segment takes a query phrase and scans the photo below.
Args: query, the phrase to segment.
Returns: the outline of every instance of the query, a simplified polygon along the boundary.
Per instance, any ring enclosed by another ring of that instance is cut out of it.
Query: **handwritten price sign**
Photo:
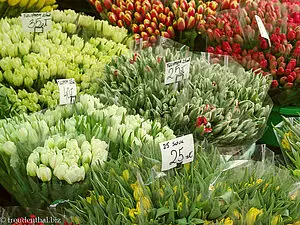
[[[59,88],[60,96],[60,105],[71,104],[75,103],[76,97],[76,92],[77,94],[76,87],[76,83],[74,79],[75,78],[70,78],[72,79],[61,79],[57,80]]]
[[[194,142],[192,134],[191,134],[184,136],[168,141],[160,143],[160,147],[162,155],[162,169],[160,170],[165,171],[171,169],[175,167],[179,164],[185,164],[193,161],[194,159]]]
[[[51,30],[52,26],[52,22],[51,13],[49,12],[38,12],[36,13],[22,13],[21,16],[22,26],[24,31],[27,32],[41,33],[46,32]]]
[[[261,36],[262,37],[268,40],[268,43],[271,48],[271,43],[268,32],[267,31],[264,25],[262,20],[259,16],[255,15],[255,18],[260,32]]]
[[[166,63],[165,72],[165,82],[163,83],[167,84],[176,83],[189,77],[189,73],[190,67],[191,57],[187,57],[189,58],[186,58]]]

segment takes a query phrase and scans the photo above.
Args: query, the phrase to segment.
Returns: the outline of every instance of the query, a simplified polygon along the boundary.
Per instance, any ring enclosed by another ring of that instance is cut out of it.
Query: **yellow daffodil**
[[[280,188],[278,185],[276,188],[276,190],[277,192]]]
[[[11,5],[12,7],[18,5],[20,2],[20,0],[9,0],[7,1],[10,7]]]
[[[260,210],[256,208],[253,207],[247,212],[246,217],[246,225],[254,225],[254,224],[256,220],[257,216],[261,215],[263,212],[262,208],[261,210]]]
[[[190,163],[186,163],[185,165],[184,163],[184,167],[186,171],[189,171],[190,170],[190,166],[191,164]]]
[[[129,171],[128,170],[124,170],[122,173],[122,176],[125,181],[128,181],[129,179]]]
[[[277,216],[273,216],[271,221],[271,225],[277,225],[279,221],[280,223],[281,219],[281,216],[279,215],[275,215]]]

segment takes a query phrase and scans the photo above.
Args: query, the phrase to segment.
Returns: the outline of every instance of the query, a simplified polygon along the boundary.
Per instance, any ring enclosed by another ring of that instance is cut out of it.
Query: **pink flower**
[[[296,47],[294,51],[293,52],[293,56],[296,57],[300,57],[300,47]]]
[[[296,32],[294,30],[290,30],[287,35],[287,39],[290,41],[294,41],[292,40],[296,39]]]
[[[226,42],[222,42],[222,50],[230,54],[231,52],[232,54],[232,49],[229,43],[230,42],[224,41]]]
[[[261,49],[265,50],[269,48],[269,43],[268,45],[267,39],[266,41],[263,37],[262,39],[261,37],[260,44]]]
[[[272,87],[273,88],[279,87],[277,86],[279,85],[277,80],[273,80],[271,85]]]
[[[262,59],[264,60],[260,61],[260,66],[262,69],[266,69],[268,65],[268,61],[266,59]]]

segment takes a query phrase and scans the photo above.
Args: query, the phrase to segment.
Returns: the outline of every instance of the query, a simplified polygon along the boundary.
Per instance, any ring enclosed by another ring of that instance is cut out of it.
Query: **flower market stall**
[[[290,0],[217,0],[213,1],[195,0],[90,0],[86,1],[24,0],[2,0],[0,7],[0,224],[21,225],[72,225],[157,225],[161,224],[192,225],[196,224],[217,225],[300,225],[300,220],[300,51],[300,2]]]

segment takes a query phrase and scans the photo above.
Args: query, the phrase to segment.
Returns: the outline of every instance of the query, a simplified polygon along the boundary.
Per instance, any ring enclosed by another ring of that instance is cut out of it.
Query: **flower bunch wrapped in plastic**
[[[160,164],[158,151],[152,146],[144,146],[147,150],[141,150],[146,154],[136,154],[114,161],[107,162],[106,169],[92,174],[93,188],[89,197],[81,199],[71,203],[71,212],[78,217],[81,223],[91,222],[95,224],[105,224],[109,222],[116,224],[239,224],[253,225],[257,223],[266,224],[297,223],[300,219],[298,209],[300,202],[299,195],[290,196],[290,190],[294,190],[295,179],[289,175],[287,170],[280,170],[273,165],[247,160],[240,160],[221,163],[220,156],[216,150],[202,149],[197,146],[194,162],[164,173],[159,172]],[[274,170],[279,176],[274,177]]]
[[[51,11],[57,8],[59,6],[56,4],[56,0],[2,0],[0,3],[0,18],[11,17],[17,17],[21,15],[21,13],[26,12],[46,12]]]
[[[174,138],[173,131],[166,127],[162,127],[159,122],[146,120],[139,116],[128,115],[125,108],[115,106],[105,106],[97,99],[88,95],[82,95],[79,102],[74,105],[59,106],[55,109],[28,115],[24,115],[5,120],[0,120],[0,174],[2,178],[0,182],[3,187],[14,196],[17,201],[24,207],[44,207],[59,199],[76,199],[79,195],[84,196],[90,187],[90,177],[91,168],[96,170],[103,166],[107,159],[120,157],[125,154],[148,143],[156,145],[161,142]]]
[[[277,125],[274,129],[277,139],[283,154],[285,156],[287,167],[292,170],[294,175],[298,177],[300,177],[300,123],[299,118],[287,118],[283,117],[283,121]]]
[[[205,136],[209,141],[224,145],[236,145],[257,140],[266,123],[272,105],[266,98],[271,81],[267,76],[255,75],[252,71],[247,72],[243,69],[232,70],[228,67],[217,64],[212,65],[196,55],[192,61],[189,73],[189,78],[178,83],[178,89],[174,88],[174,84],[164,84],[165,78],[165,63],[186,57],[186,51],[161,50],[160,57],[151,51],[158,51],[162,48],[150,48],[135,54],[132,58],[123,56],[116,59],[107,65],[105,73],[106,77],[105,81],[101,81],[99,89],[100,98],[111,103],[116,103],[126,108],[133,113],[138,113],[147,118],[160,120],[162,124],[168,125],[178,135],[194,132],[196,136],[201,139]]]

